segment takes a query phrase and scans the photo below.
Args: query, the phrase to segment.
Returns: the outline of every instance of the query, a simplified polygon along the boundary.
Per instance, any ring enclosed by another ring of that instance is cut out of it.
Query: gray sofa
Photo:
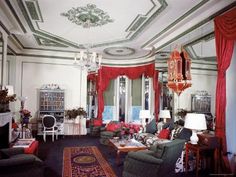
[[[126,157],[124,164],[123,177],[165,177],[173,176],[175,172],[175,167],[177,159],[180,157],[186,140],[176,139],[170,142],[161,144],[157,144],[151,147],[150,150],[139,151],[135,152],[129,152],[127,156]]]
[[[10,148],[6,149],[0,149],[0,176],[3,177],[27,177],[31,176],[38,177],[43,177],[44,175],[44,163],[39,158],[34,155],[30,154],[24,154],[24,149],[22,148]]]

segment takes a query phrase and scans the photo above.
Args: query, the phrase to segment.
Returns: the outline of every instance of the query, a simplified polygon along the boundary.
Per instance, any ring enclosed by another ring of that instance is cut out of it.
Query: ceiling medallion
[[[135,49],[127,47],[110,47],[105,49],[104,48],[104,53],[108,54],[106,55],[115,56],[129,56],[134,54],[135,53]]]
[[[84,7],[80,7],[74,8],[74,7],[66,12],[62,13],[61,12],[61,16],[64,16],[68,18],[68,20],[72,22],[85,28],[101,26],[114,21],[107,13],[100,9],[95,6],[97,5],[92,4],[88,4]]]

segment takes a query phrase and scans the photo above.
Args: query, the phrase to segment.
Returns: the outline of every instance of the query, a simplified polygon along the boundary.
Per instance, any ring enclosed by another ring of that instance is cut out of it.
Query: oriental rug
[[[62,177],[116,177],[116,176],[110,165],[108,163],[104,158],[101,153],[96,146],[87,146],[85,147],[68,147],[64,148],[63,155],[63,168]]]

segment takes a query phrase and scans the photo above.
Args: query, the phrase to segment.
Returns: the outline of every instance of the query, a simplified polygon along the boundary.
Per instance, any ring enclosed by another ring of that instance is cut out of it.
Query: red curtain
[[[231,60],[233,52],[234,44],[235,39],[236,41],[236,8],[233,8],[233,9],[222,15],[215,18],[214,23],[215,21],[215,36],[216,48],[218,68],[217,82],[216,91],[216,106],[215,104],[216,110],[216,136],[218,136],[222,141],[223,161],[224,159],[225,164],[224,164],[228,171],[229,170],[230,170],[228,159],[226,154],[227,150],[226,138],[225,129],[226,126],[225,121],[226,99],[226,71],[230,65]]]
[[[143,74],[148,77],[154,77],[155,69],[155,64],[153,63],[151,64],[146,65],[142,66],[132,67],[123,68],[125,67],[112,67],[102,66],[100,70],[99,68],[98,75],[98,117],[96,117],[100,120],[102,120],[102,114],[104,110],[104,101],[103,94],[104,92],[107,88],[109,86],[110,80],[117,78],[118,76],[125,75],[130,79],[135,79],[139,78]]]
[[[159,106],[160,89],[160,85],[158,81],[159,71],[156,70],[154,74],[153,81],[153,86],[155,94],[154,99],[155,99],[155,103],[154,106],[155,104],[154,110],[157,123],[158,122]]]

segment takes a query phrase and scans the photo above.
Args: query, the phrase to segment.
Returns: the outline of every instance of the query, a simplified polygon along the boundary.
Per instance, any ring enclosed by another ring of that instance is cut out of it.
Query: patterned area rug
[[[102,155],[96,146],[88,146],[86,147],[68,147],[64,148],[63,157],[63,177],[116,177],[116,176],[109,164],[107,162]]]

